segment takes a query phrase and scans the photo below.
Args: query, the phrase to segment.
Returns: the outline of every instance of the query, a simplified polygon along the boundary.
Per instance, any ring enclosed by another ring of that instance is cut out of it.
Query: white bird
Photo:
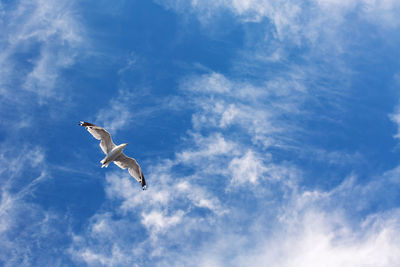
[[[86,129],[92,136],[98,140],[101,140],[100,144],[101,150],[107,155],[104,159],[100,161],[102,165],[101,167],[107,167],[112,162],[122,169],[128,168],[130,175],[140,182],[143,190],[146,190],[146,182],[143,174],[139,165],[135,159],[127,156],[122,152],[129,143],[125,143],[118,146],[115,145],[112,140],[109,132],[102,128],[93,124],[81,121],[78,125],[85,127]]]

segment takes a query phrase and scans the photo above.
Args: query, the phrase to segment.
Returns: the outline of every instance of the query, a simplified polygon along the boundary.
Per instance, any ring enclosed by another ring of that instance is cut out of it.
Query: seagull
[[[100,140],[100,146],[102,150],[107,156],[99,162],[102,164],[101,168],[107,167],[112,162],[122,169],[128,168],[129,174],[137,180],[142,185],[142,189],[146,191],[146,182],[143,174],[139,165],[135,159],[127,156],[122,152],[126,147],[129,143],[125,143],[117,146],[112,141],[110,133],[104,129],[100,127],[90,123],[81,121],[79,125],[86,128],[86,129],[95,139]]]

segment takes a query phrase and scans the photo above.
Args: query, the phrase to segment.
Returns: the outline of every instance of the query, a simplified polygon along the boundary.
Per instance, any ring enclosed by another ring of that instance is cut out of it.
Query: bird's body
[[[110,152],[106,154],[106,156],[103,160],[99,161],[102,163],[102,168],[107,167],[111,162],[115,160],[121,155],[123,150],[128,145],[126,144],[121,144],[121,145],[114,147]]]
[[[146,182],[143,174],[139,165],[135,159],[126,156],[123,151],[128,144],[126,143],[116,146],[113,142],[109,133],[104,129],[100,127],[90,123],[84,122],[80,122],[79,125],[85,127],[97,140],[101,140],[100,142],[100,146],[102,150],[106,155],[104,159],[99,162],[103,165],[100,167],[107,167],[112,162],[122,169],[128,168],[129,173],[133,177],[139,182],[140,182],[144,191],[146,188]]]

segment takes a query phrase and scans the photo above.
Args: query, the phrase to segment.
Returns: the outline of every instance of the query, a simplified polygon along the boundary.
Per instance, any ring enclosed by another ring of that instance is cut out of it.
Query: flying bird
[[[106,157],[100,161],[102,165],[101,168],[106,167],[112,162],[122,169],[128,168],[129,174],[137,180],[142,185],[142,189],[146,191],[146,182],[143,174],[141,169],[139,165],[135,159],[127,156],[123,152],[123,151],[129,143],[125,143],[117,146],[112,141],[110,133],[104,129],[100,127],[90,123],[80,121],[79,125],[86,128],[86,129],[95,139],[100,140],[100,146],[102,150],[106,155]]]

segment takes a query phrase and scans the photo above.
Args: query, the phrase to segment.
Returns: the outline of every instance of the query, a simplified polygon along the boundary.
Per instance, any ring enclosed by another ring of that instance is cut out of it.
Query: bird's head
[[[118,146],[121,151],[123,151],[126,147],[128,144],[129,143],[125,143],[121,144]]]

